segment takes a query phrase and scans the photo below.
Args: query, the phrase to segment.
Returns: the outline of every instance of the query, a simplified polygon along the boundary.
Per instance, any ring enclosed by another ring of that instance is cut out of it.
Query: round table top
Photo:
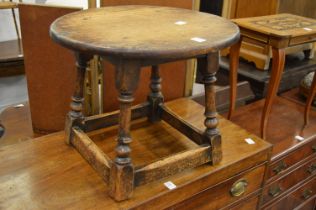
[[[203,54],[222,49],[231,45],[239,39],[239,28],[232,22],[221,17],[205,13],[184,9],[166,7],[129,5],[129,6],[106,7],[102,8],[85,10],[69,14],[59,18],[52,23],[50,30],[50,34],[53,40],[62,45],[75,51],[91,53],[101,55],[117,56],[127,58],[179,59],[192,57]]]

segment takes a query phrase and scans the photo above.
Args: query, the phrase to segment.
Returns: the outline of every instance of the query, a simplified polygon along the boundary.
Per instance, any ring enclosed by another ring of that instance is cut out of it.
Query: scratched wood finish
[[[239,30],[232,22],[216,16],[184,9],[163,7],[145,6],[121,6],[117,7],[107,7],[99,9],[93,9],[71,14],[59,19],[51,26],[50,33],[53,39],[64,46],[74,50],[87,51],[103,55],[118,56],[128,58],[139,58],[180,59],[190,58],[200,54],[206,54],[209,52],[227,47],[231,45],[239,39]],[[201,42],[193,41],[191,39],[197,37],[206,40]],[[181,25],[174,24],[178,21],[185,21],[187,24]],[[159,24],[157,26],[157,20],[159,20]],[[90,33],[92,29],[95,33]]]
[[[36,139],[9,146],[1,147],[0,156],[0,209],[19,208],[24,205],[25,209],[103,209],[162,209],[167,208],[189,198],[198,193],[245,171],[259,165],[267,160],[271,145],[263,141],[254,135],[242,129],[224,118],[220,117],[219,128],[222,132],[223,159],[219,165],[204,165],[140,187],[136,188],[131,199],[118,203],[107,196],[108,187],[92,168],[74,149],[66,145],[63,140],[65,136],[62,132],[49,135]],[[133,148],[131,155],[135,166],[146,165],[151,161],[159,159],[161,154],[165,156],[196,147],[193,143],[170,126],[164,122],[150,123],[145,119],[132,122],[132,134],[134,141],[130,144]],[[204,128],[203,119],[204,107],[188,99],[181,99],[166,103],[166,105],[184,119],[200,129]],[[114,160],[115,156],[114,151],[116,145],[117,125],[103,130],[90,132],[89,135],[102,150]],[[171,181],[180,187],[170,191],[162,184],[167,181]],[[247,144],[244,139],[250,137],[257,143],[253,145]],[[255,175],[254,184],[259,180]],[[228,199],[227,204],[233,201]]]

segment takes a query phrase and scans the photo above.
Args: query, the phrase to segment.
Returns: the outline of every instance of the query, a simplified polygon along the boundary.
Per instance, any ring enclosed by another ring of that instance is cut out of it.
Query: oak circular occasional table
[[[118,201],[124,200],[130,197],[134,187],[148,183],[196,166],[207,163],[215,164],[219,163],[222,157],[220,132],[217,128],[218,121],[216,116],[214,83],[216,79],[215,75],[219,65],[219,51],[237,42],[239,38],[239,30],[236,25],[225,19],[212,15],[189,10],[165,7],[145,6],[131,6],[107,7],[82,11],[66,15],[58,19],[51,25],[50,34],[53,40],[61,45],[74,51],[77,62],[77,80],[75,92],[72,97],[71,108],[66,120],[66,142],[74,146],[104,180],[109,185],[109,195]],[[175,114],[164,105],[161,91],[161,79],[159,75],[159,64],[197,57],[204,57],[208,61],[207,69],[200,70],[203,76],[206,103],[205,112],[205,131],[200,131]],[[130,132],[131,119],[146,117],[153,123],[162,120],[171,125],[199,146],[195,149],[176,154],[145,166],[136,167],[132,163],[130,156],[131,149],[129,145],[132,140]],[[82,113],[83,99],[83,82],[87,63],[94,55],[99,55],[111,62],[116,67],[115,82],[119,94],[118,99],[120,104],[118,112],[85,118]],[[117,124],[119,128],[116,150],[116,158],[112,160],[89,138],[86,132]],[[133,95],[139,81],[140,70],[144,66],[152,66],[150,92],[147,103],[132,107]]]

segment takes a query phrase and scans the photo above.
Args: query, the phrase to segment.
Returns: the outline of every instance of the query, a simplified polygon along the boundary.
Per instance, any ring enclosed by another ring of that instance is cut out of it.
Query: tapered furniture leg
[[[304,122],[306,126],[309,122],[309,115],[313,99],[315,98],[316,94],[316,73],[315,71],[313,79],[307,99],[304,112]]]
[[[164,99],[162,94],[161,91],[161,78],[159,74],[159,66],[155,65],[156,66],[152,66],[151,73],[151,78],[150,89],[151,91],[148,97],[148,100],[150,104],[149,119],[151,122],[155,122],[160,120],[159,112],[159,108],[158,107],[160,103],[163,103]]]
[[[238,67],[239,65],[239,58],[241,43],[242,39],[240,37],[240,40],[230,48],[230,72],[229,76],[230,90],[230,105],[228,114],[227,119],[231,119],[232,114],[235,109],[236,100],[237,88]]]
[[[71,144],[72,134],[72,127],[77,126],[81,127],[82,128],[84,117],[82,112],[84,97],[83,99],[84,79],[88,61],[93,57],[89,55],[78,53],[75,54],[76,59],[77,75],[76,84],[74,93],[72,97],[72,101],[70,105],[71,111],[67,114],[65,128],[66,138],[65,140],[67,144]]]
[[[261,133],[261,136],[264,140],[266,137],[266,129],[267,125],[268,117],[271,111],[273,101],[276,97],[281,78],[284,69],[285,57],[285,50],[283,49],[278,49],[273,47],[272,50],[272,67],[270,79],[267,93],[261,119],[261,125],[260,129]]]
[[[114,164],[112,164],[110,172],[109,195],[118,201],[124,200],[130,197],[132,193],[134,186],[134,168],[131,160],[130,155],[131,150],[129,145],[132,140],[130,133],[131,113],[131,109],[132,103],[134,99],[133,94],[137,86],[139,78],[140,71],[140,67],[134,63],[124,62],[121,61],[116,67],[116,87],[119,92],[119,96],[118,98],[120,105],[119,127],[117,143],[116,149],[116,156]]]
[[[219,52],[213,52],[207,55],[207,68],[201,71],[203,77],[203,81],[205,88],[205,116],[206,118],[204,122],[206,129],[204,133],[208,142],[206,143],[211,145],[211,160],[214,165],[220,162],[222,158],[221,143],[221,136],[219,131],[217,127],[218,123],[216,108],[215,98],[215,85],[216,79],[215,75],[219,67]]]

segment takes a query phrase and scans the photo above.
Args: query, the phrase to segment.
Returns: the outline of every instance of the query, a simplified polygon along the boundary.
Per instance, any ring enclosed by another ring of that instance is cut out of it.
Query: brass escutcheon
[[[312,196],[313,191],[309,189],[308,189],[304,190],[304,191],[302,195],[302,197],[305,201],[306,200]]]
[[[242,195],[245,192],[248,185],[248,183],[246,179],[241,179],[237,181],[232,185],[230,192],[233,197],[237,197]]]
[[[314,163],[310,165],[307,170],[308,173],[313,174],[316,170],[316,163]]]
[[[278,185],[276,186],[274,186],[269,189],[269,195],[273,197],[275,197],[279,195],[282,191],[281,187]]]
[[[273,171],[275,174],[279,174],[279,173],[287,168],[287,164],[283,161],[282,161],[277,165],[279,166],[276,166],[273,170]]]

